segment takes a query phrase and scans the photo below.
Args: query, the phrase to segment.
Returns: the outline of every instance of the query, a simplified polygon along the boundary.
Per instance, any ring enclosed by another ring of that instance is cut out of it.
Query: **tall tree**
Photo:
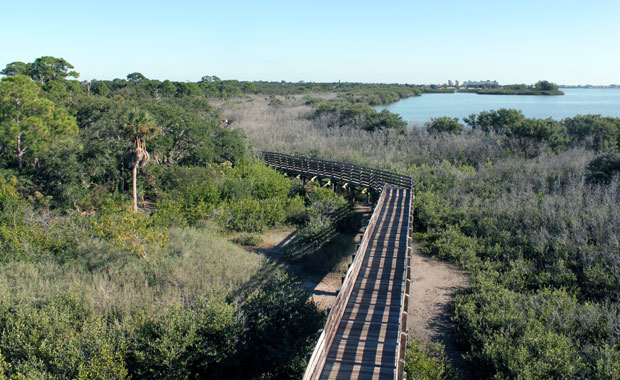
[[[68,139],[75,137],[78,132],[76,120],[63,108],[56,108],[52,101],[39,97],[41,89],[25,75],[15,75],[3,78],[0,82],[0,140],[2,153],[17,159],[18,171],[22,171],[24,159],[27,154],[35,158],[49,150],[53,144],[61,144]]]
[[[147,78],[142,74],[138,72],[134,72],[127,75],[127,80],[130,81],[134,81],[138,82]]]
[[[38,83],[43,84],[53,80],[65,79],[67,77],[71,77],[78,78],[79,74],[75,71],[69,71],[69,69],[73,69],[75,67],[62,58],[57,58],[49,56],[45,56],[36,59],[32,64],[30,64],[29,72],[33,80],[37,81]]]
[[[0,74],[8,76],[17,75],[28,75],[29,71],[30,65],[20,61],[16,61],[8,64],[6,66],[1,72],[0,70]]]
[[[129,158],[132,164],[132,177],[133,209],[137,213],[137,180],[138,168],[146,166],[150,160],[150,156],[146,148],[146,141],[150,140],[160,132],[160,127],[154,121],[150,114],[145,111],[137,109],[133,109],[127,115],[127,119],[124,128],[127,137],[132,141],[133,145],[129,153]]]

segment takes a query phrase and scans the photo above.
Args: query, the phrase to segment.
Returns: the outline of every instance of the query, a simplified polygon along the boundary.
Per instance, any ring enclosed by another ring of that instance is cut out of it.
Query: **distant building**
[[[492,87],[497,86],[500,84],[496,81],[487,80],[485,81],[466,81],[462,84],[467,87]]]
[[[456,80],[455,83],[455,85],[458,89],[459,85],[459,80]]]
[[[448,86],[451,87],[453,86],[452,80],[448,80]]]

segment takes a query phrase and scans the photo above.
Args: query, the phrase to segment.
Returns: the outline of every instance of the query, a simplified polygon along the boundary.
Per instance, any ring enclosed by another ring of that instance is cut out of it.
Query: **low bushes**
[[[456,297],[454,318],[460,338],[468,350],[467,357],[474,364],[475,375],[480,378],[516,378],[529,379],[552,378],[619,378],[617,359],[620,355],[619,315],[620,271],[617,260],[619,223],[617,181],[588,184],[585,180],[591,155],[580,151],[567,152],[526,161],[506,160],[499,164],[483,166],[474,171],[441,166],[432,171],[419,171],[421,188],[416,197],[416,225],[424,242],[423,253],[457,263],[473,272],[471,289]]]
[[[409,341],[407,347],[405,355],[405,369],[408,380],[449,380],[458,378],[455,371],[450,364],[444,351],[444,347],[438,343],[431,343],[417,339]]]

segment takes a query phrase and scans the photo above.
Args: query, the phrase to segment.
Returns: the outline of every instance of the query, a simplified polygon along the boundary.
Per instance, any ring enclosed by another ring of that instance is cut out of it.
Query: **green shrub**
[[[249,297],[243,308],[245,322],[241,355],[244,371],[241,375],[242,378],[281,379],[300,378],[305,368],[307,353],[310,352],[318,336],[317,331],[323,326],[324,315],[308,297],[307,293],[301,288],[300,284],[281,271],[276,271],[269,276],[264,285],[254,291]]]
[[[250,198],[244,198],[239,200],[227,202],[221,205],[215,213],[215,217],[220,226],[226,230],[252,232],[263,232],[266,228],[282,224],[286,220],[287,214],[287,206],[288,200],[285,198],[272,198],[261,200]]]
[[[431,191],[421,191],[416,194],[414,214],[414,221],[416,228],[421,231],[444,228],[448,225],[453,225],[461,220],[453,207],[439,193]]]
[[[270,198],[278,198],[288,196],[291,186],[291,182],[281,174],[259,162],[243,162],[235,167],[226,171],[226,178],[220,189],[221,199],[232,200],[248,197],[253,197],[262,200]]]
[[[186,379],[195,378],[198,372],[206,378],[221,376],[222,366],[234,352],[235,338],[239,328],[236,321],[234,307],[223,302],[201,300],[188,307],[173,304],[157,316],[143,314],[137,317],[135,331],[132,336],[131,349],[128,356],[128,362],[132,377],[138,379]]]
[[[469,237],[464,234],[456,227],[450,226],[446,229],[434,230],[426,235],[425,239],[428,244],[423,249],[424,253],[437,258],[459,264],[464,268],[473,269],[480,261],[477,255],[481,248],[477,239]]]
[[[0,214],[0,262],[15,260],[30,260],[51,256],[61,260],[69,259],[76,255],[78,243],[88,235],[84,223],[79,217],[71,218],[47,218],[38,216],[29,204],[20,200],[11,201],[12,207]]]
[[[162,247],[167,243],[169,237],[168,230],[157,225],[152,217],[141,212],[135,212],[126,207],[108,209],[101,211],[93,221],[93,226],[100,238],[105,239],[113,245],[120,248],[127,253],[137,255],[148,261],[149,257],[148,251],[151,245],[156,244]]]
[[[457,379],[456,375],[447,358],[442,345],[438,343],[429,343],[416,339],[408,342],[405,357],[405,368],[408,380],[440,380]]]
[[[185,227],[189,225],[186,212],[188,211],[182,201],[173,199],[161,199],[156,203],[156,207],[153,212],[152,217],[155,224],[169,227],[173,226],[178,227]]]
[[[22,374],[27,378],[62,379],[66,378],[87,379],[123,379],[128,377],[124,356],[126,349],[126,344],[119,332],[108,326],[103,317],[90,308],[83,298],[76,296],[65,296],[38,301],[35,305],[24,304],[9,304],[7,299],[0,304],[0,352],[12,366],[12,375]]]
[[[458,122],[458,118],[441,117],[437,118],[431,119],[430,123],[427,128],[429,133],[433,134],[438,133],[446,133],[457,134],[461,133],[463,129],[463,125]]]
[[[296,194],[292,199],[289,200],[288,205],[286,211],[286,222],[292,224],[301,225],[305,224],[308,220],[309,216],[309,212],[305,204],[304,198]]]
[[[251,233],[241,233],[232,240],[235,243],[244,246],[255,246],[259,245],[262,241],[262,239],[260,235]]]
[[[620,174],[620,153],[611,152],[611,153],[604,154],[597,157],[588,163],[587,170],[587,179],[592,182],[605,183],[609,183],[613,177]]]

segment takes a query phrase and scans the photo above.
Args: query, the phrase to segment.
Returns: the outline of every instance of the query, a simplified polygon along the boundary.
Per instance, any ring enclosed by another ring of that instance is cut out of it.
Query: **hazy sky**
[[[30,62],[39,56],[49,55],[64,58],[75,66],[82,79],[104,79],[125,78],[128,73],[137,71],[152,79],[188,80],[197,81],[204,75],[216,75],[224,79],[256,80],[444,83],[449,79],[462,81],[494,79],[502,83],[532,83],[544,79],[563,84],[601,84],[620,83],[620,0],[506,0],[478,1],[474,0],[346,1],[339,0],[285,1],[156,1],[113,0],[99,1],[9,1],[2,5],[0,67],[12,61]]]

